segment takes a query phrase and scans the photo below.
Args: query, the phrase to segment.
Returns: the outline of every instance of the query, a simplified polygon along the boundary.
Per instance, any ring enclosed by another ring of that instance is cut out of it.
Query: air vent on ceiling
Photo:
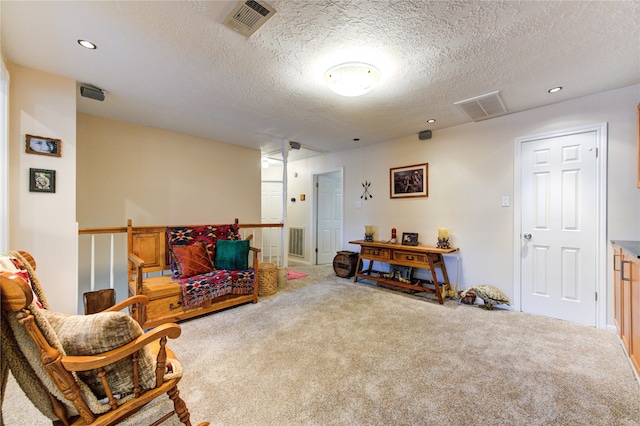
[[[499,94],[499,90],[491,93],[453,103],[459,108],[473,121],[479,121],[505,114],[507,110]]]
[[[246,0],[238,3],[224,21],[224,24],[242,34],[248,38],[253,34],[269,19],[275,14],[276,10],[264,1]]]

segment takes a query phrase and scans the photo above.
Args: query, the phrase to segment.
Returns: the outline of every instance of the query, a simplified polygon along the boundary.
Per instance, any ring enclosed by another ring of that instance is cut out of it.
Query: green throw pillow
[[[217,240],[215,254],[215,267],[219,270],[241,270],[248,269],[249,240]]]

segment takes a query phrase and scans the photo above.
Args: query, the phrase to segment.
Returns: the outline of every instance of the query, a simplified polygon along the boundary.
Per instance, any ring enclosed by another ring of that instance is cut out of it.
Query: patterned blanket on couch
[[[256,282],[256,274],[253,268],[235,270],[217,269],[215,264],[216,244],[218,240],[240,240],[238,225],[232,224],[219,226],[168,227],[166,232],[170,257],[170,264],[174,281],[180,284],[182,291],[184,308],[191,308],[211,299],[230,294],[240,295],[253,293]],[[188,259],[183,259],[180,254],[189,248]],[[194,264],[193,258],[200,256],[200,260]]]

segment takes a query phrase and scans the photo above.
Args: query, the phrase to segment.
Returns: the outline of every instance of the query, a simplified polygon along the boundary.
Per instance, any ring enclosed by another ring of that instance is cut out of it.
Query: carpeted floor
[[[213,425],[403,425],[640,425],[640,387],[616,335],[609,332],[553,319],[500,309],[489,311],[448,300],[442,306],[433,301],[337,277],[331,267],[294,266],[310,276],[290,281],[273,296],[263,297],[257,305],[245,305],[182,323],[183,335],[169,344],[184,364],[185,374],[179,389],[189,407],[193,423],[208,420]],[[10,386],[4,408],[6,424],[19,424],[27,409],[14,388]],[[33,425],[49,423],[28,422]]]

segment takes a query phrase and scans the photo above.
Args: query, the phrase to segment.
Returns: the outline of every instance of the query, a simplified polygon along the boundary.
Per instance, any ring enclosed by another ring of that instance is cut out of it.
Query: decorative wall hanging
[[[361,194],[361,199],[364,198],[364,200],[368,200],[369,198],[373,198],[373,197],[369,192],[369,188],[371,184],[371,182],[365,181],[362,185],[364,189],[364,191],[362,195]]]
[[[29,191],[32,192],[48,192],[55,193],[55,181],[56,171],[52,170],[38,169],[30,168]]]
[[[428,197],[428,163],[390,169],[390,198]]]
[[[56,139],[30,135],[26,134],[26,153],[33,154],[61,157],[62,142],[60,139]]]

